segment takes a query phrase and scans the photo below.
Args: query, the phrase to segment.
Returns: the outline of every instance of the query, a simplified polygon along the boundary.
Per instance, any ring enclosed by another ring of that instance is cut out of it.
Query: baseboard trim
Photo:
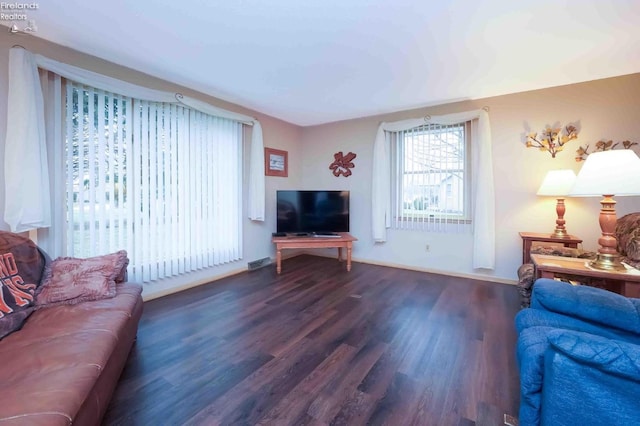
[[[512,285],[517,285],[517,281],[508,279],[479,274],[465,273],[461,273],[443,270],[400,264],[388,262],[352,257],[352,262],[362,263],[395,268],[436,274],[477,280]],[[305,254],[323,257],[334,258],[337,256],[309,251],[305,251],[299,254]]]
[[[208,278],[204,278],[170,288],[153,291],[152,284],[149,288],[144,286],[145,290],[142,295],[144,302],[148,301],[183,291],[202,285],[214,282],[240,273],[249,271],[248,266],[246,265],[243,267],[234,269],[223,274]],[[304,253],[297,252],[283,255],[283,260],[298,256]],[[270,256],[271,264],[275,264],[276,259]]]
[[[151,291],[147,293],[144,290],[142,296],[144,302],[159,298],[193,288],[202,285],[213,282],[244,272],[248,270],[245,264],[245,267],[235,269],[214,277],[205,278],[169,288],[156,291],[153,291],[152,285],[143,289]]]
[[[516,285],[518,281],[478,274],[460,273],[448,271],[387,262],[352,257],[352,262],[355,262],[415,271],[464,278],[510,285]],[[143,292],[143,301],[148,301],[193,288],[202,285],[217,281],[240,273],[248,271],[248,267],[244,266],[227,272],[221,275],[209,278],[205,278],[178,286],[153,292],[147,293]],[[337,256],[311,251],[301,251],[288,254],[283,254],[282,259],[284,260],[296,257],[300,255],[309,255],[330,258],[334,258]],[[276,260],[272,256],[271,265],[275,266]]]

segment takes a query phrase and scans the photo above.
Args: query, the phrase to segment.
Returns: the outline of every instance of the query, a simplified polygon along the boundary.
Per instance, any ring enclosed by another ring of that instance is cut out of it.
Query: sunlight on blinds
[[[68,82],[67,87],[67,153],[67,212],[68,218],[67,255],[85,257],[126,249],[130,259],[129,271],[131,281],[148,282],[240,259],[242,255],[241,197],[242,161],[242,123],[213,116],[174,104],[136,100]]]

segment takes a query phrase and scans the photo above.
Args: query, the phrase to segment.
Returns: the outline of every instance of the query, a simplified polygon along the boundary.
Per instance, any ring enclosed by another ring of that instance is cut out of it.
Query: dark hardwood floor
[[[285,260],[281,276],[276,275],[274,265],[145,303],[137,340],[106,415],[104,425],[213,425],[217,424],[326,425],[503,425],[503,414],[517,415],[519,385],[514,353],[516,336],[512,320],[519,306],[516,287],[506,285],[356,263],[350,273],[335,259],[305,255]]]

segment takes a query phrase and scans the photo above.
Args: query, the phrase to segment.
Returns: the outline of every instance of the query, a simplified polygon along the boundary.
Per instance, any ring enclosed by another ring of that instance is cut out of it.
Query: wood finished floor
[[[516,337],[512,321],[519,305],[516,287],[506,285],[356,263],[349,274],[337,260],[305,255],[283,261],[283,273],[278,277],[274,265],[145,303],[137,340],[106,415],[104,425],[365,425],[501,425],[503,413],[517,415],[519,388],[514,351]]]

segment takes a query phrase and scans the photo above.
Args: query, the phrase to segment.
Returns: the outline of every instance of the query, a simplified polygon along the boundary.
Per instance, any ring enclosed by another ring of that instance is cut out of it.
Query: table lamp
[[[589,155],[577,176],[576,182],[570,193],[571,196],[603,196],[599,218],[602,234],[598,241],[600,246],[596,259],[589,263],[591,267],[603,270],[622,270],[626,269],[620,261],[620,256],[617,250],[617,241],[615,236],[616,216],[614,196],[627,196],[640,195],[640,158],[631,149],[622,149],[596,152]]]
[[[564,216],[566,210],[564,200],[573,187],[577,176],[572,170],[566,169],[564,170],[552,170],[547,173],[540,187],[536,194],[540,196],[553,196],[557,198],[556,209],[557,217],[555,231],[549,236],[556,238],[571,238],[566,230]]]

